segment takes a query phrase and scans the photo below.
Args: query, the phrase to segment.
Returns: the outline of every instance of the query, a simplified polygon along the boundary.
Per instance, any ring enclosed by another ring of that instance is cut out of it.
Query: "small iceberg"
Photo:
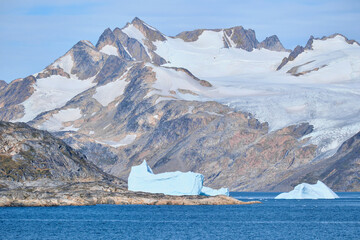
[[[209,196],[224,195],[229,196],[229,192],[227,188],[222,188],[218,190],[205,187],[203,185],[204,178],[202,174],[192,172],[188,172],[184,173],[179,171],[173,172],[167,172],[158,174],[154,174],[150,167],[148,165],[145,159],[142,164],[132,167],[128,179],[128,190],[133,191],[139,191],[153,193],[162,193],[168,195],[174,195],[178,196],[183,195],[204,195]]]
[[[229,196],[229,192],[228,188],[213,189],[208,187],[203,186],[201,190],[201,195],[211,196],[224,195]]]
[[[302,183],[298,185],[291,191],[286,193],[282,193],[275,197],[275,199],[333,199],[338,198],[340,197],[322,182],[318,180],[316,184],[314,184]]]

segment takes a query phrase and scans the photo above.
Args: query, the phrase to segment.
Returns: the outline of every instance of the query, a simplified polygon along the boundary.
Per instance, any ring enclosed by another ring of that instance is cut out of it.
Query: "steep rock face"
[[[125,60],[131,60],[132,58],[126,50],[119,39],[117,39],[113,31],[112,31],[108,28],[107,28],[100,37],[96,45],[96,48],[101,52],[102,52],[117,56]],[[115,52],[111,51],[111,47],[115,48]],[[108,49],[110,46],[110,50]]]
[[[136,17],[132,20],[131,24],[133,24],[137,29],[143,33],[146,38],[147,39],[152,42],[159,40],[160,41],[165,41],[166,39],[163,34],[154,28],[147,24],[143,21],[137,17]]]
[[[3,87],[0,91],[0,108],[4,108],[21,103],[25,100],[32,94],[34,90],[32,86],[36,81],[35,77],[31,75],[23,79],[18,79],[13,81],[9,84]]]
[[[160,32],[156,29],[147,24],[138,18],[136,16],[131,23],[129,23],[123,28],[120,30],[123,32],[131,39],[135,39],[139,42],[141,46],[143,46],[147,56],[152,60],[150,61],[158,65],[162,65],[162,64],[166,63],[166,60],[162,58],[162,57],[155,53],[156,47],[154,44],[155,41],[165,41],[166,37]],[[130,41],[123,37],[121,38],[126,41],[121,42],[124,44],[129,44],[127,45],[123,45],[138,55],[139,54],[137,50],[138,46],[135,40],[130,40]],[[145,54],[140,54],[145,56]]]
[[[71,49],[74,62],[74,65],[71,70],[71,73],[75,75],[80,79],[87,79],[96,75],[103,65],[105,61],[105,57],[100,53],[99,53],[95,47],[91,45],[84,41],[80,41]]]
[[[256,38],[255,31],[251,29],[246,30],[241,26],[240,26],[224,30],[227,36],[236,44],[235,47],[237,48],[241,48],[247,51],[251,51],[255,48],[256,48],[259,42]]]
[[[0,80],[0,91],[4,89],[4,87],[5,89],[8,84],[3,80]]]
[[[128,62],[118,57],[114,56],[110,56],[106,59],[105,63],[102,68],[98,73],[94,81],[98,83],[99,85],[103,85],[114,80],[115,79],[119,78],[125,71],[127,66],[128,66]]]
[[[151,61],[150,57],[147,53],[146,49],[145,48],[139,41],[134,38],[132,38],[127,35],[118,28],[114,28],[114,34],[118,39],[123,46],[125,46],[128,52],[131,56],[133,58],[138,61],[142,61],[149,62]]]
[[[18,79],[13,81],[9,84],[3,87],[0,91],[0,119],[7,121],[21,117],[23,115],[24,107],[17,105],[24,101],[31,96],[34,91],[33,85],[36,81],[35,77],[31,75],[23,79]]]
[[[86,157],[82,154],[76,151],[60,140],[52,136],[50,133],[32,128],[23,123],[16,123],[0,122],[0,171],[0,179],[2,180],[19,182],[32,181],[43,179],[53,180],[63,182],[74,181],[85,182],[105,180],[115,180],[116,178],[102,172],[99,168],[87,161]]]
[[[309,166],[305,166],[301,171],[286,179],[278,185],[273,187],[276,190],[282,189],[286,186],[294,186],[303,182],[312,183],[316,183],[317,180],[321,180],[328,186],[335,191],[360,191],[360,132],[355,135],[343,143],[334,156],[327,159],[321,160]]]
[[[276,35],[271,35],[273,36],[268,37],[257,45],[257,48],[263,48],[268,49],[274,51],[287,51],[283,46],[280,41]]]

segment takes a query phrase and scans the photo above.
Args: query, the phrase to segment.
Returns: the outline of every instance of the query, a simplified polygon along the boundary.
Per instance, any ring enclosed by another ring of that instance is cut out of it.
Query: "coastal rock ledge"
[[[231,197],[225,196],[217,196],[213,197],[201,196],[170,196],[162,194],[155,194],[139,192],[132,192],[122,188],[117,185],[101,184],[93,182],[91,183],[76,183],[54,187],[30,187],[4,190],[0,190],[0,207],[21,206],[27,207],[28,206],[79,206],[103,204],[130,205],[237,205],[262,203],[257,201],[243,202]]]

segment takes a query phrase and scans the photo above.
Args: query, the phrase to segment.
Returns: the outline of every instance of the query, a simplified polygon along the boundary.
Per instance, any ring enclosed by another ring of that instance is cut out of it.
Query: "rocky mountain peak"
[[[0,91],[5,88],[8,84],[3,80],[0,80]]]
[[[139,18],[138,17],[134,17],[134,18],[131,22],[131,24],[137,25],[141,24],[139,25],[146,23]]]
[[[256,48],[259,43],[256,37],[255,31],[251,29],[245,29],[241,26],[237,26],[232,28],[226,29],[224,30],[226,34],[232,41],[235,45],[236,48],[241,48],[247,51],[251,51],[255,48]]]
[[[159,31],[153,27],[143,21],[137,17],[136,17],[132,20],[131,25],[132,25],[138,29],[146,38],[148,40],[152,42],[159,40],[160,41],[165,41],[166,39],[164,35]],[[130,26],[128,25],[123,28],[124,29],[128,27]]]
[[[278,37],[275,35],[273,35],[269,37],[266,37],[266,39],[258,44],[257,48],[263,48],[274,51],[287,51],[283,46],[280,41]]]
[[[113,32],[110,28],[106,28],[99,38],[97,43],[96,44],[96,48],[100,50],[103,46],[110,44],[112,44],[115,40],[116,38]]]

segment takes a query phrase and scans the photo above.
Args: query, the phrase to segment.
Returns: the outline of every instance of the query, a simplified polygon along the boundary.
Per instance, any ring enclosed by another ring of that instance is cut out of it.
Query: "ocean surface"
[[[22,207],[0,208],[0,239],[148,239],[328,239],[360,239],[360,193],[337,193],[342,198],[333,200],[273,200],[277,193],[230,193],[234,197],[244,201],[261,200],[263,204],[232,206],[121,206],[112,205],[53,207]]]

